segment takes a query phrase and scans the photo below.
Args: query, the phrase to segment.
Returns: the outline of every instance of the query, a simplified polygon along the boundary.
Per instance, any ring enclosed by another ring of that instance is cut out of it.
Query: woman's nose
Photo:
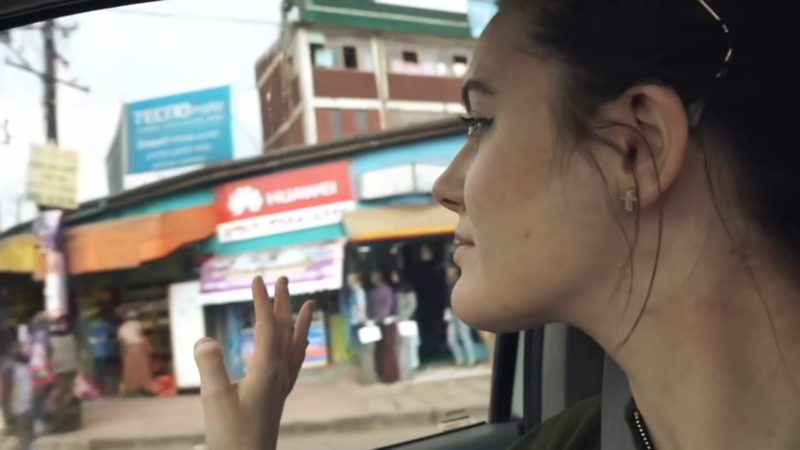
[[[455,167],[451,164],[434,183],[433,190],[433,195],[436,201],[448,209],[457,213],[461,213],[464,209],[463,194],[463,184],[462,177],[456,175],[455,171]]]

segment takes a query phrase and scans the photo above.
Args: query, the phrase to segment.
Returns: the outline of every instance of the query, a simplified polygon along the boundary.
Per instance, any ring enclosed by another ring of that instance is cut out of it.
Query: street
[[[441,432],[440,424],[456,417],[468,416],[467,424],[486,420],[490,385],[490,369],[486,367],[460,368],[444,368],[422,370],[414,380],[387,385],[362,386],[350,380],[309,381],[298,384],[287,404],[283,416],[280,445],[281,450],[318,448],[323,449],[370,449],[419,438]],[[106,399],[84,403],[84,427],[78,432],[60,435],[45,436],[37,440],[34,449],[39,450],[92,450],[115,449],[194,450],[195,445],[203,442],[203,418],[199,397],[195,395],[182,395],[170,398]],[[8,438],[0,446],[2,450],[15,448]]]

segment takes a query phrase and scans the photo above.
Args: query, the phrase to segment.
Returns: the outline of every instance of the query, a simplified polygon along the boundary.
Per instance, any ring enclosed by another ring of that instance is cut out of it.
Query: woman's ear
[[[629,140],[625,148],[627,165],[634,182],[638,197],[639,208],[646,208],[656,203],[672,186],[679,175],[686,159],[689,138],[688,117],[682,101],[672,88],[660,85],[642,85],[631,89],[624,98],[628,99],[631,124],[635,132],[629,134]]]

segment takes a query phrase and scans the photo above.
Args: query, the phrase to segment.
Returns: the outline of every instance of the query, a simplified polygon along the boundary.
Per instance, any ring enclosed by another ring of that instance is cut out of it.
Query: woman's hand
[[[286,399],[295,384],[304,359],[308,342],[307,338],[314,306],[314,302],[305,302],[298,316],[297,323],[293,320],[288,289],[288,280],[282,276],[276,284],[274,301],[270,299],[262,279],[258,276],[252,283],[256,320],[255,331],[255,348],[245,377],[237,383],[231,383],[226,372],[221,347],[209,338],[202,339],[195,345],[195,358],[201,375],[201,393],[205,418],[206,444],[209,450],[272,450],[276,448],[281,417]]]

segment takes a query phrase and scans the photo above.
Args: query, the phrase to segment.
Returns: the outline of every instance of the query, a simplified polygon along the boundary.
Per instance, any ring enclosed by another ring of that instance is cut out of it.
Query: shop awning
[[[27,273],[33,273],[36,269],[39,257],[38,244],[38,237],[34,234],[20,234],[5,238],[0,241],[0,272]]]
[[[76,274],[134,268],[145,262],[162,258],[184,245],[205,239],[214,234],[217,223],[217,214],[212,204],[160,213],[149,214],[79,226],[69,231],[68,247],[70,272]]]
[[[344,218],[344,224],[350,241],[368,241],[453,233],[458,221],[457,214],[437,204],[432,205],[392,206],[361,209],[347,213]]]

